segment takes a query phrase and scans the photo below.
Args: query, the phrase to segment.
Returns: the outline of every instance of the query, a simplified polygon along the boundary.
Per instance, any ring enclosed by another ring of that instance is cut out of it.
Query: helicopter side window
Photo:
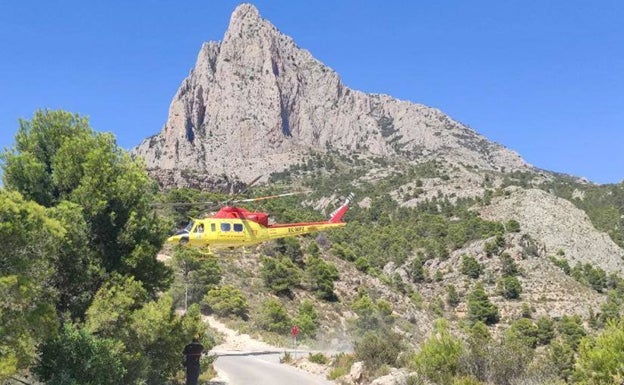
[[[195,229],[195,232],[198,233],[203,233],[204,231],[204,225],[200,223]]]
[[[211,231],[214,232],[216,231],[216,225],[215,223],[211,223]]]
[[[233,228],[235,232],[242,232],[243,230],[243,225],[238,223],[234,223],[236,224],[233,224]]]
[[[221,226],[221,231],[225,232],[229,232],[231,229],[231,224],[229,223],[222,223]]]

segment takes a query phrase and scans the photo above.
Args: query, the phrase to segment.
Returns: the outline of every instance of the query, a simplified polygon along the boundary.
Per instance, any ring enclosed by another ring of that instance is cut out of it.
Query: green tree
[[[422,259],[418,257],[417,257],[412,261],[411,268],[411,276],[412,282],[417,283],[419,283],[425,281],[427,277],[426,278],[425,270],[424,268]]]
[[[55,273],[52,279],[52,283],[58,293],[58,297],[56,306],[59,313],[69,312],[73,319],[79,319],[83,317],[95,293],[104,280],[106,275],[96,254],[89,246],[90,231],[80,206],[67,201],[62,201],[56,206],[48,209],[50,216],[59,221],[65,230],[65,235],[60,244],[57,257],[52,259]]]
[[[584,328],[582,320],[577,314],[573,316],[563,316],[559,321],[557,325],[557,329],[560,335],[564,342],[571,346],[575,350],[576,350],[581,340],[586,334],[585,328]]]
[[[184,316],[176,315],[171,296],[163,295],[157,301],[149,300],[146,290],[142,288],[141,283],[130,278],[119,276],[108,282],[97,292],[92,304],[86,312],[85,330],[99,337],[118,341],[124,348],[121,358],[126,372],[122,383],[133,383],[162,384],[179,369],[179,355],[186,343],[197,334],[203,334],[205,329],[197,305],[192,305]]]
[[[275,250],[282,255],[287,257],[293,262],[299,265],[302,265],[303,259],[303,252],[300,245],[298,238],[282,238],[275,241]]]
[[[598,384],[609,384],[620,383],[624,378],[624,368],[621,363],[624,362],[624,321],[620,320],[618,322],[610,321],[607,326],[598,336],[584,338],[581,342],[578,351],[579,356],[577,362],[574,374],[574,378],[581,383]]]
[[[300,303],[296,317],[293,320],[293,324],[299,326],[300,334],[304,336],[313,338],[316,334],[319,324],[319,317],[317,312],[312,301],[306,299]]]
[[[103,267],[106,272],[118,272],[133,276],[142,283],[149,293],[154,294],[167,288],[171,281],[171,271],[155,258],[162,244],[167,230],[165,224],[153,214],[150,206],[156,186],[148,176],[141,162],[133,159],[115,143],[114,137],[110,134],[95,133],[89,126],[87,118],[66,112],[45,110],[36,112],[30,121],[21,120],[14,147],[1,154],[4,184],[7,188],[21,192],[25,197],[47,207],[56,206],[65,200],[79,205],[89,232],[88,247],[97,257],[98,267]]]
[[[491,348],[492,338],[486,325],[482,321],[478,321],[470,328],[467,341],[467,349],[464,349],[463,353],[459,360],[460,370],[463,373],[475,377],[480,380],[486,381],[489,367],[489,361],[491,357],[489,351]]]
[[[499,314],[498,309],[489,299],[481,283],[478,283],[472,292],[467,296],[468,312],[467,318],[472,322],[481,321],[488,325],[497,323],[499,319]]]
[[[418,372],[423,374],[436,383],[442,385],[451,384],[453,377],[457,374],[460,367],[460,358],[464,350],[462,342],[451,335],[446,324],[443,320],[439,320],[436,324],[436,332],[421,344],[421,350],[414,356],[413,365]]]
[[[466,275],[472,278],[478,278],[483,271],[483,267],[474,257],[464,254],[462,255],[461,270],[462,274]]]
[[[172,260],[174,269],[178,277],[178,282],[182,285],[176,286],[172,290],[176,303],[183,304],[185,309],[190,304],[199,303],[207,292],[218,285],[221,281],[222,277],[222,271],[217,257],[212,253],[206,254],[194,248],[182,247],[175,247]]]
[[[509,299],[515,299],[519,298],[522,291],[522,287],[518,279],[514,276],[507,276],[499,280],[497,290],[504,298]]]
[[[19,193],[6,191],[0,188],[0,382],[22,369],[27,368],[36,354],[36,346],[54,334],[58,323],[55,308],[57,291],[50,283],[55,275],[53,267],[66,232],[59,222],[51,218],[43,207],[33,202],[25,201]]]
[[[99,337],[70,323],[66,323],[61,330],[59,335],[48,341],[41,348],[42,354],[41,359],[34,368],[34,372],[40,380],[51,385],[116,385],[122,383],[127,370],[123,365],[124,347],[121,342],[113,339]]]
[[[276,333],[286,334],[291,330],[292,322],[288,315],[284,306],[281,302],[273,298],[269,298],[261,304],[260,310],[256,322],[259,328]]]
[[[537,346],[538,340],[538,329],[536,325],[530,320],[526,318],[522,318],[515,321],[511,324],[509,328],[506,332],[506,336],[509,338],[513,338],[519,341],[526,346],[533,349]]]
[[[618,294],[615,290],[609,290],[607,294],[607,299],[600,307],[601,312],[600,317],[601,324],[606,324],[610,320],[616,320],[620,318],[620,311],[622,298]]]
[[[583,266],[583,270],[585,279],[590,286],[595,290],[601,293],[605,287],[606,289],[607,283],[607,278],[606,273],[603,269],[599,268],[595,268],[588,263]]]
[[[193,280],[194,272],[200,268],[201,264],[201,254],[197,249],[177,246],[174,250],[172,259],[174,271],[179,277],[182,287],[180,288],[182,292],[178,295],[174,295],[174,298],[181,297],[179,301],[184,307],[186,309],[189,303],[196,303],[199,301],[197,297],[204,293],[207,289],[198,288],[197,293]]]
[[[448,285],[447,288],[447,292],[446,301],[448,305],[452,307],[456,307],[460,302],[460,297],[454,285]]]
[[[86,312],[86,320],[85,325],[87,330],[100,336],[113,338],[117,337],[123,340],[128,338],[124,333],[129,333],[129,328],[131,317],[133,312],[141,308],[148,300],[148,294],[141,284],[132,277],[127,277],[115,275],[101,287],[96,294],[91,305]]]
[[[247,320],[248,308],[248,304],[242,291],[230,285],[225,285],[223,286],[210,289],[203,299],[202,303],[211,311],[220,316],[227,316],[234,315]]]
[[[550,317],[546,316],[543,316],[538,319],[536,324],[537,328],[537,334],[538,344],[545,345],[549,344],[551,340],[555,337],[554,323]]]
[[[574,370],[575,360],[575,351],[570,345],[562,341],[555,340],[550,344],[549,357],[553,369],[557,376],[568,382]]]
[[[136,377],[150,385],[156,385],[163,384],[179,370],[180,360],[180,353],[188,342],[197,334],[203,335],[205,330],[197,305],[183,316],[176,315],[173,300],[169,295],[164,295],[156,301],[150,301],[131,315],[130,338],[124,343],[131,357],[129,368],[140,368],[140,370],[129,370],[127,377]],[[213,346],[204,339],[204,348],[209,351]]]
[[[335,265],[322,259],[323,258],[311,256],[307,260],[305,272],[308,279],[311,283],[312,288],[317,294],[319,298],[331,301],[337,300],[337,296],[334,292],[334,283],[339,277],[338,269]]]
[[[500,257],[501,257],[501,268],[503,277],[512,277],[518,275],[519,269],[517,265],[511,256],[507,253],[502,253]]]
[[[261,257],[262,264],[261,273],[265,286],[278,295],[290,295],[292,288],[300,284],[301,276],[301,271],[293,262],[290,258],[286,257],[276,258],[278,257]]]

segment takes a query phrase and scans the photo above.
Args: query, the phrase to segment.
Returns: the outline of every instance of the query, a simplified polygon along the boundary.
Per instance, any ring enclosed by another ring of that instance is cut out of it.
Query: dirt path
[[[216,330],[220,333],[224,335],[225,341],[212,349],[212,351],[220,352],[225,351],[236,352],[240,352],[244,351],[248,352],[271,351],[283,351],[283,348],[276,347],[255,339],[247,334],[241,334],[237,331],[231,329],[221,322],[216,319],[212,316],[204,316],[204,320],[208,323],[210,327]]]

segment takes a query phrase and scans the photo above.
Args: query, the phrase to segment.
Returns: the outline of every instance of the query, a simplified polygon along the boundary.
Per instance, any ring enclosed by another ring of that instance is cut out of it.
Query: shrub
[[[519,298],[522,291],[522,287],[519,281],[516,277],[512,276],[508,276],[501,279],[499,281],[497,290],[504,298],[509,299],[515,299]]]
[[[355,358],[353,354],[340,353],[334,357],[331,370],[327,376],[329,380],[334,380],[345,375],[349,373],[351,367],[355,361]]]
[[[538,329],[536,325],[530,320],[525,318],[521,318],[521,319],[514,321],[506,333],[507,338],[514,338],[520,342],[524,345],[531,348],[536,348],[538,341]]]
[[[401,337],[396,333],[389,331],[380,332],[378,331],[370,331],[365,333],[363,337],[355,343],[354,352],[356,360],[362,361],[367,369],[374,371],[385,365],[395,366],[398,356],[402,349]]]
[[[539,345],[548,345],[555,335],[554,323],[550,317],[543,316],[538,319],[536,324],[537,328],[537,337]]]
[[[513,219],[511,219],[505,224],[505,228],[507,232],[513,233],[517,233],[520,232],[520,223],[517,221]]]
[[[478,278],[483,270],[482,266],[473,256],[463,255],[462,258],[461,270],[462,274],[466,275],[472,278]]]
[[[415,356],[413,362],[415,369],[426,376],[435,383],[443,385],[451,384],[453,377],[457,374],[459,367],[459,359],[464,349],[461,341],[455,338],[451,335],[445,322],[441,319],[436,326],[436,332],[429,337],[426,341],[421,344],[421,350]]]
[[[269,257],[263,257],[262,260],[261,276],[266,287],[274,293],[278,295],[289,295],[291,292],[291,288],[300,284],[301,271],[290,258],[286,257],[277,258]]]
[[[315,309],[314,304],[309,300],[304,300],[299,306],[297,316],[293,320],[294,325],[298,326],[300,331],[300,335],[308,337],[314,337],[318,328],[318,314]]]
[[[486,324],[493,324],[498,322],[499,316],[498,308],[490,301],[481,283],[478,283],[475,288],[468,296],[467,300],[468,306],[468,319],[472,322],[482,321]]]
[[[311,362],[319,364],[324,365],[328,363],[328,359],[325,355],[321,353],[317,353],[313,354],[314,353],[309,353],[308,360]]]
[[[334,292],[334,281],[339,279],[338,268],[333,264],[325,261],[321,258],[317,257],[310,257],[306,265],[306,274],[312,285],[312,288],[316,293],[319,298],[331,301],[337,299],[337,298]]]
[[[577,315],[572,316],[564,316],[560,319],[558,324],[557,329],[563,340],[575,350],[576,350],[580,341],[586,334],[581,318]]]
[[[258,327],[264,330],[277,333],[285,334],[289,333],[292,323],[292,322],[287,313],[285,308],[282,303],[275,299],[272,298],[265,301],[261,304],[261,308],[256,323]]]
[[[501,262],[502,266],[501,268],[503,277],[510,277],[518,275],[519,269],[517,265],[511,256],[507,253],[501,253]]]
[[[456,307],[460,302],[460,298],[454,285],[448,285],[447,288],[447,294],[446,301],[448,305],[452,307]]]
[[[220,316],[226,316],[235,315],[245,319],[247,319],[248,305],[243,293],[238,289],[230,285],[224,285],[224,286],[211,289],[204,297],[202,303],[210,311]]]

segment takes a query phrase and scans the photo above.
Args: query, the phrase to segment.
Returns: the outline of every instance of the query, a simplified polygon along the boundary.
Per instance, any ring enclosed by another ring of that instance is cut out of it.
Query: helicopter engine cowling
[[[246,218],[260,224],[264,226],[268,226],[268,215],[265,213],[250,213],[246,215]]]

